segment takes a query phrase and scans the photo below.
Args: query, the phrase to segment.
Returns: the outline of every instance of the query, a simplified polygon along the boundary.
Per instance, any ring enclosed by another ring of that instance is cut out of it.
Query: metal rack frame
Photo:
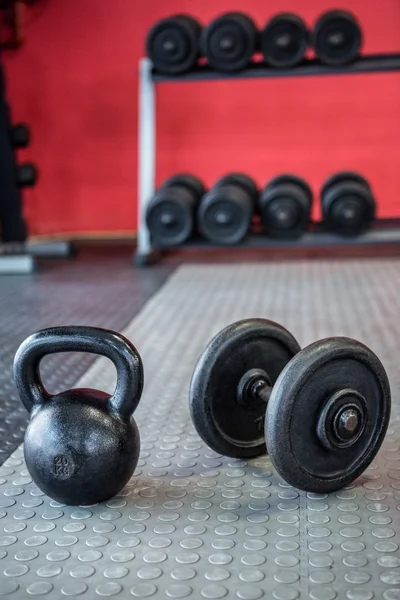
[[[156,147],[156,102],[155,85],[159,83],[204,81],[209,80],[257,78],[271,78],[330,75],[351,75],[400,71],[400,53],[363,56],[349,65],[338,67],[327,66],[311,60],[291,69],[277,69],[256,63],[240,73],[232,74],[219,73],[206,66],[200,66],[188,73],[178,76],[169,76],[154,72],[150,58],[141,59],[139,65],[139,96],[138,171],[138,225],[137,248],[135,255],[135,264],[142,266],[153,264],[159,258],[160,248],[152,244],[151,236],[146,224],[146,209],[155,191]],[[299,246],[322,246],[343,243],[343,238],[319,231],[308,233],[295,242],[278,242],[265,236],[253,234],[241,246],[274,247]],[[381,229],[379,225],[362,236],[346,239],[346,245],[352,244],[359,245],[398,243],[400,239],[400,221],[393,220],[393,226]],[[218,247],[205,242],[193,240],[175,249],[191,248],[195,246],[213,248]]]

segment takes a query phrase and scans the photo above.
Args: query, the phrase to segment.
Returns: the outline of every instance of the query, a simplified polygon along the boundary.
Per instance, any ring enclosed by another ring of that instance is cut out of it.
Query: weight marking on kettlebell
[[[53,460],[53,473],[58,479],[63,480],[70,478],[74,472],[74,465],[73,461],[71,457],[66,455],[56,455]]]

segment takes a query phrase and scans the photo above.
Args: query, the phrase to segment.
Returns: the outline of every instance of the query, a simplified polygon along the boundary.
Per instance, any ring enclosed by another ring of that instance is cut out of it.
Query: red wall
[[[320,12],[336,5],[326,0],[288,0],[283,4],[277,0],[218,0],[148,0],[144,3],[133,0],[44,0],[29,11],[26,44],[20,51],[6,55],[9,91],[15,119],[28,121],[33,129],[34,143],[20,158],[36,160],[41,170],[40,185],[25,194],[25,207],[31,234],[52,234],[74,232],[133,232],[136,227],[137,175],[137,71],[146,31],[158,19],[174,12],[189,12],[206,22],[224,10],[246,10],[260,25],[277,10],[296,10],[311,24]],[[328,174],[339,169],[357,169],[370,179],[379,202],[380,216],[400,216],[400,73],[317,78],[169,84],[158,87],[157,143],[157,182],[176,171],[191,171],[203,177],[208,184],[227,170],[244,170],[256,177],[260,184],[276,173],[291,170],[307,178],[316,191]],[[400,51],[400,3],[396,0],[347,0],[343,4],[359,16],[365,31],[365,53]]]

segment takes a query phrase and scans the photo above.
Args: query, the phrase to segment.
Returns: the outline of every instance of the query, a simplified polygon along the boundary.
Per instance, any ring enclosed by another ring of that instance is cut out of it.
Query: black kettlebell
[[[74,505],[87,505],[105,501],[119,492],[129,480],[137,465],[140,449],[139,433],[132,415],[138,405],[143,387],[143,366],[139,353],[131,343],[120,334],[104,329],[82,326],[70,326],[45,329],[34,334],[25,340],[17,351],[14,362],[14,376],[20,397],[31,416],[25,435],[24,452],[27,468],[36,485],[50,497],[62,503]],[[113,396],[94,389],[71,389],[52,396],[45,389],[40,376],[40,361],[48,354],[73,351],[103,355],[113,362],[117,371],[117,383]]]

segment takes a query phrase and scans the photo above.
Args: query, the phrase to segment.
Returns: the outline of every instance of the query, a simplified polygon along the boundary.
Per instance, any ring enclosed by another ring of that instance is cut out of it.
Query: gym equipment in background
[[[12,147],[17,149],[24,148],[28,147],[31,142],[31,134],[30,129],[28,125],[24,123],[17,123],[12,125],[10,129],[10,135],[11,143]]]
[[[27,338],[17,351],[14,362],[14,377],[21,400],[31,416],[25,433],[24,452],[27,468],[34,482],[44,493],[61,503],[76,505],[86,505],[105,501],[119,492],[130,479],[136,467],[140,451],[140,441],[138,429],[132,415],[138,405],[143,387],[143,366],[139,353],[133,345],[120,334],[107,330],[83,326],[70,326],[45,329]],[[53,395],[47,392],[40,378],[40,362],[46,355],[61,352],[87,352],[107,357],[114,363],[117,373],[117,384],[112,396],[101,391],[90,389],[72,389]]]
[[[6,83],[2,66],[0,63],[0,191],[0,220],[1,242],[5,244],[15,244],[20,245],[26,242],[27,234],[27,230],[23,214],[21,193],[17,185],[15,174],[16,169],[14,152],[12,146],[10,136],[11,123],[10,120],[10,108],[6,100]],[[2,268],[0,264],[0,273]]]
[[[201,24],[191,16],[182,14],[169,17],[154,24],[148,33],[146,41],[146,49],[155,69],[162,73],[173,75],[182,74],[194,67],[197,61],[199,54],[199,41],[202,28]]]
[[[205,192],[204,186],[200,179],[190,174],[177,174],[167,179],[156,192],[149,204],[146,215],[146,222],[155,243],[164,246],[173,246],[181,244],[188,240],[194,232],[196,217],[196,209]]]
[[[199,232],[209,241],[219,244],[233,245],[241,242],[249,231],[258,195],[258,189],[256,184],[249,176],[242,173],[229,173],[217,181],[212,188],[201,200],[197,214],[197,221]]]
[[[298,15],[291,13],[279,13],[269,20],[261,32],[261,49],[265,62],[273,67],[284,68],[288,68],[293,67],[303,61],[309,41],[309,33],[306,24]]]
[[[37,183],[38,175],[38,170],[35,164],[30,162],[26,162],[16,166],[16,183],[19,188],[28,187],[33,187]]]
[[[344,65],[353,61],[359,55],[362,44],[362,32],[360,24],[354,15],[347,11],[341,10],[332,10],[321,15],[314,27],[312,34],[312,43],[316,56],[322,63],[335,66]]]
[[[364,345],[352,339],[341,337],[325,339],[312,344],[301,350],[296,340],[287,330],[276,323],[263,319],[247,319],[229,325],[214,337],[202,354],[194,371],[190,386],[189,401],[193,423],[201,438],[218,454],[246,459],[258,456],[267,451],[271,460],[281,477],[291,485],[309,492],[326,493],[341,489],[356,479],[370,464],[381,446],[389,423],[391,402],[390,387],[384,367],[376,355]]]
[[[367,180],[361,175],[357,173],[348,171],[333,174],[324,184],[321,190],[321,198],[323,222],[326,229],[333,232],[346,236],[354,236],[363,232],[369,228],[375,217],[376,211],[376,202],[370,186]]]
[[[222,15],[213,20],[208,26],[203,29],[201,36],[201,46],[202,52],[207,59],[210,67],[222,72],[237,72],[242,70],[248,66],[251,61],[252,57],[258,46],[259,33],[255,24],[249,16],[240,12],[231,12]]]
[[[300,237],[308,228],[311,218],[312,202],[313,198],[311,189],[305,181],[296,175],[288,174],[282,174],[269,181],[260,195],[259,202],[259,206],[263,228],[267,235],[274,238],[293,239]]]

